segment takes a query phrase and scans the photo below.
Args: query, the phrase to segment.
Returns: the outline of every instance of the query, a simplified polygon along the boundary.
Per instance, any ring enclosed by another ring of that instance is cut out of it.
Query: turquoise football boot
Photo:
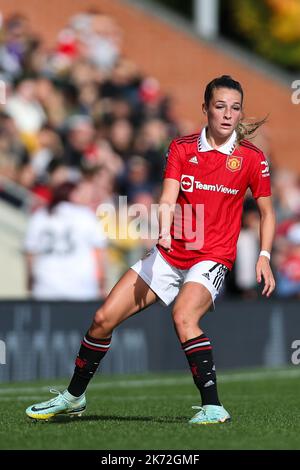
[[[194,417],[189,420],[190,425],[191,424],[203,425],[210,424],[216,424],[223,423],[227,422],[231,420],[229,413],[225,410],[223,406],[211,405],[205,405],[203,406],[194,406],[191,408],[199,410]]]
[[[85,411],[86,407],[86,399],[84,394],[77,399],[72,399],[70,395],[66,390],[62,393],[54,389],[50,389],[51,394],[52,392],[58,396],[45,402],[38,403],[28,407],[26,411],[27,416],[33,419],[40,420],[47,420],[57,415],[61,415],[61,414],[73,416],[80,416]]]

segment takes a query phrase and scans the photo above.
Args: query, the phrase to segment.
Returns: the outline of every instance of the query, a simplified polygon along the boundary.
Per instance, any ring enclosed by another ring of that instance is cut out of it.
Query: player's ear
[[[204,102],[202,105],[202,110],[204,114],[207,114],[207,110],[206,105]]]

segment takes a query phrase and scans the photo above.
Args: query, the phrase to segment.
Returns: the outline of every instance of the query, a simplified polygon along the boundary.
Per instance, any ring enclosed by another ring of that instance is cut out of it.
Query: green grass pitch
[[[97,376],[89,387],[87,395],[87,409],[80,419],[61,416],[47,422],[35,422],[26,417],[24,411],[27,406],[51,398],[48,391],[49,385],[62,390],[67,382],[57,381],[3,384],[0,389],[1,414],[0,449],[47,449],[150,450],[255,449],[300,449],[300,367],[295,366],[287,369],[274,369],[219,373],[219,390],[222,402],[232,416],[232,422],[221,425],[199,426],[188,425],[187,421],[195,412],[190,406],[200,404],[198,392],[189,373],[150,374],[135,376]]]

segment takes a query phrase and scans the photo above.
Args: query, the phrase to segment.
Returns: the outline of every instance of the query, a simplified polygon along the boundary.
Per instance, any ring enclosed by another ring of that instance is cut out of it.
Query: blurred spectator
[[[273,176],[273,190],[275,202],[275,206],[279,222],[280,221],[293,216],[294,213],[300,212],[300,184],[298,175],[288,170],[277,170]]]
[[[67,122],[68,129],[67,134],[67,141],[64,154],[64,161],[68,166],[82,168],[87,164],[89,159],[92,158],[96,148],[94,143],[95,131],[91,118],[89,116],[79,115],[74,115]]]
[[[168,141],[168,128],[166,123],[159,119],[150,119],[144,123],[139,134],[137,136],[135,144],[135,148],[138,154],[143,156],[149,162],[149,179],[153,185],[160,185],[162,178],[165,161],[162,157]]]
[[[104,295],[105,289],[105,282],[104,278],[105,268],[104,258],[106,243],[103,231],[94,214],[86,205],[85,193],[80,186],[72,183],[64,183],[55,188],[51,202],[48,207],[37,210],[30,220],[25,241],[25,246],[28,274],[28,285],[34,299],[61,300],[92,300]]]
[[[100,166],[106,167],[113,176],[115,178],[122,174],[125,167],[125,163],[119,155],[113,151],[112,147],[108,140],[101,139],[97,139],[95,143],[96,144],[94,154],[89,156],[88,166],[92,168],[97,168]]]
[[[85,13],[74,16],[70,21],[71,32],[74,31],[74,37],[70,31],[70,38],[66,48],[74,54],[76,54],[76,42],[79,43],[78,48],[93,63],[106,71],[110,71],[114,66],[119,58],[121,45],[121,33],[119,28],[114,19],[110,16],[96,13]],[[60,47],[65,47],[66,39],[64,44],[60,43]]]
[[[136,65],[127,59],[120,58],[111,72],[111,74],[101,85],[101,94],[103,98],[107,97],[114,100],[119,98],[128,101],[133,108],[140,104],[139,96],[140,76],[138,71]]]
[[[120,155],[124,161],[128,160],[132,154],[133,150],[132,146],[133,142],[133,138],[134,132],[133,128],[129,121],[125,119],[116,119],[112,125],[110,131],[110,138],[114,151]]]
[[[164,97],[161,91],[159,81],[153,77],[146,77],[141,83],[139,89],[139,95],[141,106],[140,111],[144,119],[146,120],[148,119],[163,118],[163,103]]]
[[[70,90],[69,94],[63,89],[63,85],[59,82],[52,81],[48,78],[42,75],[39,75],[36,80],[36,95],[45,112],[47,115],[47,124],[57,132],[59,131],[60,127],[63,127],[64,122],[68,115],[72,113],[75,107],[74,102],[77,98],[76,89],[72,88],[73,92],[73,99],[70,98]]]
[[[25,67],[26,59],[32,50],[33,46],[36,42],[36,39],[32,33],[28,19],[23,15],[16,13],[7,18],[4,24],[4,29],[3,33],[6,41],[0,46],[0,66],[7,74],[13,78],[21,74]]]
[[[61,140],[58,134],[50,126],[44,125],[37,135],[37,147],[36,151],[32,153],[31,162],[31,166],[35,172],[37,180],[45,180],[47,176],[47,170],[48,166],[53,159],[57,159],[63,157],[63,145]]]
[[[136,225],[135,214],[131,216],[128,208],[127,201],[122,200],[115,205],[111,202],[103,207],[99,206],[97,213],[102,223],[106,235],[109,241],[108,250],[108,260],[110,268],[107,274],[108,278],[108,285],[109,289],[113,287],[117,281],[128,268],[129,265],[139,259],[144,252],[144,248],[139,227]],[[108,211],[108,205],[110,209]]]
[[[29,161],[29,153],[24,145],[21,141],[18,134],[14,120],[7,114],[1,111],[0,116],[0,157],[5,158],[10,166],[14,165],[17,171],[18,166]]]
[[[141,237],[141,243],[143,247],[145,253],[156,244],[158,238],[159,232],[158,218],[157,209],[158,200],[155,199],[152,193],[140,191],[135,193],[132,199],[132,207],[136,207],[139,217],[139,222]]]

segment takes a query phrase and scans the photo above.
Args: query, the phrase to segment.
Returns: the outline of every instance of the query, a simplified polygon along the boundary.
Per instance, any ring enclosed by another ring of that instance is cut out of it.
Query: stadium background
[[[51,199],[50,172],[49,167],[37,176],[33,162],[41,148],[41,132],[50,120],[51,142],[48,149],[54,159],[59,158],[70,169],[74,169],[90,182],[100,168],[102,179],[92,181],[95,187],[101,181],[105,188],[89,202],[92,209],[113,195],[127,195],[134,203],[147,195],[146,201],[156,202],[159,192],[163,155],[171,138],[200,129],[204,122],[201,116],[202,90],[213,77],[226,73],[240,81],[244,87],[246,117],[262,118],[268,114],[268,121],[254,141],[266,154],[271,166],[274,199],[278,222],[278,227],[273,258],[273,267],[277,278],[286,281],[271,300],[262,299],[252,272],[258,251],[257,236],[258,214],[250,197],[245,202],[245,217],[236,268],[226,285],[214,313],[204,320],[215,347],[215,358],[219,370],[246,369],[256,367],[300,369],[298,363],[292,362],[293,346],[299,337],[300,249],[299,120],[300,107],[292,102],[292,81],[297,79],[297,70],[287,71],[265,60],[225,37],[203,38],[189,22],[172,11],[151,2],[115,1],[103,0],[89,4],[79,0],[51,1],[42,5],[36,0],[26,0],[26,4],[17,0],[3,0],[1,4],[2,22],[1,34],[0,79],[7,84],[8,100],[15,95],[20,82],[44,78],[58,90],[66,106],[65,113],[57,117],[46,97],[37,99],[45,115],[34,133],[17,127],[7,138],[8,123],[16,120],[4,104],[0,106],[0,162],[0,276],[0,339],[5,343],[5,363],[0,365],[1,382],[28,381],[66,377],[71,373],[80,338],[99,302],[52,302],[33,300],[26,286],[26,270],[23,247],[27,224],[32,213]],[[102,369],[105,374],[132,374],[180,371],[187,369],[170,321],[170,310],[154,306],[122,325],[116,332],[111,351]],[[69,72],[82,58],[71,40],[61,33],[74,15],[88,11],[109,17],[106,33],[117,36],[118,49],[97,85],[97,98],[83,92],[84,85]],[[147,244],[128,239],[121,244],[108,243],[106,272],[108,287],[112,286],[121,272],[148,248]],[[92,117],[93,137],[89,144],[108,145],[104,159],[94,150],[82,149],[79,163],[69,148],[67,125],[73,116]],[[6,66],[2,58],[10,27],[13,35],[15,24],[21,28],[20,40],[32,45],[18,56],[18,68]],[[123,147],[112,134],[111,127],[125,117],[130,124],[124,132],[132,133],[131,144]],[[113,103],[107,116],[101,107],[102,99]],[[57,137],[61,154],[56,155],[52,146]],[[130,172],[136,169],[142,180],[136,183]],[[73,102],[71,107],[66,89],[71,91]],[[110,184],[103,180],[106,174]]]

